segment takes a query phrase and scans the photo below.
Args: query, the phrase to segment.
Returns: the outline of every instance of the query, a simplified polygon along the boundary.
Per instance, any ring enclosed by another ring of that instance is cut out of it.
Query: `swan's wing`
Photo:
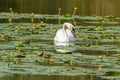
[[[68,39],[65,34],[65,32],[61,29],[59,29],[56,33],[55,38],[54,36],[54,41],[64,42],[69,40],[66,39]]]

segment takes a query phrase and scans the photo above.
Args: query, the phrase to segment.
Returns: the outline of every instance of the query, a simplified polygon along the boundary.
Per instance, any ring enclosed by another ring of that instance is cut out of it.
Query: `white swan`
[[[68,22],[64,23],[62,29],[59,29],[56,33],[55,37],[54,38],[54,45],[59,46],[63,46],[74,45],[75,43],[75,31],[74,26],[70,23],[66,23]]]

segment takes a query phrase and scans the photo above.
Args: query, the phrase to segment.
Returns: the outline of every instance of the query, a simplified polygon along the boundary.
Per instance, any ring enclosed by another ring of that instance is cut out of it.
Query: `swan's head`
[[[72,33],[75,37],[75,31],[74,26],[70,23],[67,22],[63,24],[63,28],[66,29],[67,27],[70,31],[71,30]]]

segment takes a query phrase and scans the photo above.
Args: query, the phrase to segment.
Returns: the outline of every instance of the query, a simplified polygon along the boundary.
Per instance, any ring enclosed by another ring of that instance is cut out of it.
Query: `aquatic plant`
[[[98,65],[98,70],[102,70],[102,65]]]
[[[31,22],[34,23],[34,13],[31,13]]]
[[[13,19],[12,18],[8,18],[8,23],[12,23],[13,21]]]
[[[116,17],[112,15],[107,15],[109,16],[105,16],[104,19],[104,20],[114,22],[116,18]]]
[[[15,57],[18,58],[25,58],[26,57],[25,54],[19,53],[20,54],[16,54]]]
[[[99,55],[98,58],[101,59],[104,57],[101,55]]]
[[[61,12],[61,8],[58,8],[58,24],[61,24],[60,16]]]
[[[15,31],[20,31],[21,30],[21,26],[16,26],[15,29]]]
[[[38,25],[40,26],[38,27],[45,27],[46,26],[44,22],[45,21],[41,21]]]
[[[68,13],[64,14],[64,17],[72,17],[72,15]]]
[[[56,60],[54,59],[49,59],[49,64],[54,64]]]
[[[58,8],[58,16],[60,16],[61,12],[62,9],[60,8]]]
[[[0,34],[0,38],[1,40],[6,42],[11,40],[12,38],[12,37],[6,34]]]
[[[37,56],[42,57],[44,56],[44,52],[40,52],[42,53],[37,53]]]
[[[12,8],[9,8],[9,11],[12,13],[10,14],[14,14],[14,12]]]
[[[37,53],[37,56],[45,58],[51,58],[53,56],[50,54],[46,54],[43,52],[39,52],[41,53]]]
[[[73,12],[72,17],[75,15],[78,8],[76,7],[74,7],[74,11]]]
[[[9,17],[8,19],[8,23],[12,23],[13,21],[12,17]],[[12,8],[9,8],[10,13],[13,15],[15,15],[15,14]]]
[[[109,76],[120,76],[120,72],[118,71],[113,70],[111,71],[106,72],[106,74],[104,75]]]
[[[16,47],[24,47],[24,46],[21,42],[21,44],[16,45]]]
[[[103,29],[102,26],[97,26],[95,30],[98,31],[102,30]]]
[[[110,72],[114,69],[119,70],[119,69],[120,65],[120,56],[115,54],[119,54],[120,50],[118,42],[119,43],[120,42],[119,35],[119,31],[120,27],[118,26],[106,26],[106,22],[104,19],[103,23],[103,27],[101,23],[102,19],[104,18],[100,17],[100,22],[99,26],[93,25],[91,26],[88,24],[84,26],[79,25],[75,26],[77,35],[77,39],[76,44],[72,49],[75,48],[75,51],[72,52],[72,54],[58,54],[55,51],[53,44],[53,40],[54,34],[56,31],[61,25],[57,24],[50,23],[50,24],[44,22],[44,19],[41,20],[40,22],[36,23],[30,21],[32,23],[15,23],[11,22],[9,29],[8,28],[9,24],[0,24],[0,32],[1,30],[0,39],[0,62],[1,67],[0,71],[3,75],[5,73],[14,74],[12,73],[19,74],[26,74],[37,75],[35,74],[42,75],[57,75],[61,76],[61,75],[65,76],[71,75],[69,76],[90,75],[94,75],[98,77],[105,76],[100,79],[105,79],[105,77],[110,77],[110,75],[111,75],[115,76],[113,79],[115,78],[117,74],[111,74],[115,72],[113,72],[109,75],[109,71]],[[58,19],[58,16],[46,15],[38,15],[34,14],[34,18],[39,18],[39,16],[43,18],[47,18],[51,19],[53,21]],[[83,21],[92,20],[96,20],[96,17],[81,17],[77,18],[73,17],[76,19],[80,19],[79,20],[83,19]],[[70,17],[64,17],[63,15],[59,15],[60,19],[64,21],[72,20],[74,18]],[[31,14],[24,14],[17,18],[19,20],[20,17],[27,18],[29,17],[29,21],[32,18]],[[7,40],[8,38],[9,42],[4,42],[4,40]],[[11,18],[11,14],[8,14],[9,18]],[[16,16],[15,15],[12,19],[16,18]],[[117,75],[119,76],[119,71]]]
[[[71,66],[75,65],[75,61],[71,59],[67,59],[69,60],[64,60],[64,64],[68,64],[66,65]]]
[[[21,40],[22,44],[30,44],[30,41],[26,40]]]
[[[56,32],[58,30],[55,28],[54,27],[53,32]]]

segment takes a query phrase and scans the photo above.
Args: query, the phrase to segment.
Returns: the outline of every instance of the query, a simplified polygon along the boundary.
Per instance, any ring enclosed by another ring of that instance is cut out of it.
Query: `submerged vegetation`
[[[103,16],[83,16],[75,15],[76,11],[77,11],[77,7],[75,7],[73,13],[74,14],[68,14],[62,15],[61,12],[61,8],[58,9],[58,15],[37,14],[33,13],[29,14],[28,13],[20,14],[14,12],[12,8],[9,9],[11,13],[0,13],[0,20],[6,21],[4,23],[0,23],[0,62],[1,60],[0,67],[0,71],[2,74],[1,76],[12,74],[22,74],[43,75],[51,75],[70,76],[77,76],[81,75],[85,76],[83,80],[90,80],[86,76],[91,75],[101,80],[110,79],[118,79],[120,78],[120,74],[119,70],[120,66],[120,54],[119,56],[120,50],[120,36],[119,32],[120,28],[119,23],[119,17],[109,16],[101,17]],[[75,25],[76,33],[76,40],[77,38],[76,44],[74,47],[70,47],[70,49],[73,49],[72,54],[58,54],[55,50],[55,48],[53,44],[53,38],[55,34],[56,31],[61,27],[63,22],[69,21]]]

